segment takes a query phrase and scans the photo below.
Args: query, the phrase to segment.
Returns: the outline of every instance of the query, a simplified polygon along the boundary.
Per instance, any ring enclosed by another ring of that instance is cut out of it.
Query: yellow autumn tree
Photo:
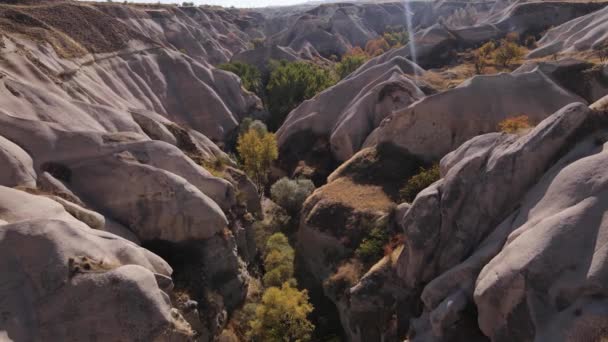
[[[265,129],[249,129],[248,131],[240,135],[237,142],[237,150],[242,162],[244,171],[252,178],[258,188],[258,193],[263,194],[265,186],[268,180],[268,175],[272,164],[278,157],[278,150],[276,138],[274,134],[269,132]]]
[[[314,326],[307,318],[309,314],[313,311],[313,307],[309,302],[308,294],[306,290],[301,291],[293,287],[287,282],[280,287],[271,287],[266,290],[262,298],[261,303],[257,306],[254,319],[250,322],[251,330],[251,334],[255,341],[276,342],[301,342],[310,341]]]

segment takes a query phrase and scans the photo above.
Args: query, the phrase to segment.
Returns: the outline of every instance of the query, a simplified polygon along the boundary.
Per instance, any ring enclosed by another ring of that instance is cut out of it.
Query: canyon
[[[608,154],[608,3],[572,1],[427,1],[334,3],[256,9],[108,2],[0,0],[0,341],[263,341],[242,332],[250,327],[239,320],[264,289],[268,237],[271,225],[278,225],[293,248],[294,287],[310,296],[313,331],[305,340],[284,336],[282,341],[602,341],[608,338]],[[228,63],[254,66],[264,83],[271,79],[275,61],[311,65],[332,75],[338,63],[375,40],[406,25],[412,28],[407,42],[370,54],[350,73],[289,109],[276,129],[276,157],[265,185],[254,178],[239,154],[245,122],[270,121],[269,95],[245,89],[245,79],[227,70]],[[295,209],[276,203],[273,183],[284,177],[310,180],[310,190]],[[490,42],[496,50],[515,43],[522,55],[513,63],[479,62],[480,50]],[[525,116],[526,126],[508,130],[503,124]],[[413,181],[424,183],[413,194],[404,190]],[[363,248],[379,242],[371,254]]]

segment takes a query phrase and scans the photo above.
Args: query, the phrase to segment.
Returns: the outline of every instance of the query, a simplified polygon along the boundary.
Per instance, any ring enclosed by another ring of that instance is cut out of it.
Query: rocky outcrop
[[[497,341],[547,339],[572,340],[599,337],[606,321],[599,318],[604,309],[600,293],[605,290],[599,282],[602,276],[601,243],[597,238],[603,228],[600,212],[606,211],[600,204],[603,191],[601,173],[606,132],[604,113],[590,110],[583,104],[572,104],[552,115],[527,134],[520,136],[494,133],[476,137],[442,159],[441,172],[443,179],[420,193],[412,205],[396,213],[397,223],[404,229],[405,245],[392,269],[396,276],[382,286],[400,286],[400,291],[390,294],[399,305],[381,312],[368,305],[368,316],[354,308],[345,311],[353,317],[394,317],[378,323],[385,328],[395,323],[402,336],[409,325],[409,338],[415,341],[428,341],[456,339],[476,340],[485,335]],[[356,293],[364,286],[365,277],[381,277],[386,266],[386,260],[377,265],[356,285],[350,288],[350,301],[356,300]],[[588,256],[581,259],[563,255],[563,249],[581,248],[579,254]],[[354,340],[358,340],[358,332],[371,330],[359,318],[359,329],[350,325]],[[376,285],[364,298],[382,298],[383,289]],[[420,315],[410,323],[408,319]]]
[[[290,168],[294,168],[301,159],[311,163],[311,159],[318,161],[322,159],[317,156],[310,158],[317,141],[328,141],[326,152],[330,158],[341,162],[347,160],[357,152],[368,135],[387,116],[397,109],[403,108],[425,96],[412,77],[416,74],[422,74],[424,71],[411,62],[401,57],[396,57],[386,62],[368,67],[364,70],[359,70],[336,85],[322,92],[312,99],[306,101],[291,112],[277,133],[278,141],[282,156],[282,161]],[[329,168],[321,165],[320,170]],[[307,138],[314,140],[302,142]]]
[[[562,88],[540,71],[526,73],[502,74],[487,76],[476,76],[453,89],[427,97],[404,110],[394,113],[385,119],[380,125],[367,139],[364,146],[370,146],[382,142],[389,142],[406,149],[413,154],[429,160],[438,160],[467,140],[483,133],[497,131],[499,122],[510,117],[526,114],[533,123],[538,123],[558,109],[570,103],[584,100]],[[494,89],[502,89],[496,93]]]
[[[594,103],[603,97],[608,93],[608,66],[604,65],[599,65],[581,60],[567,58],[556,61],[538,62],[526,62],[513,73],[521,73],[538,70],[548,76],[563,88],[571,92],[580,96],[590,103]]]
[[[0,68],[8,76],[3,78],[4,92],[0,103],[6,112],[20,111],[18,117],[55,122],[71,129],[123,131],[137,129],[127,112],[134,108],[152,111],[198,130],[217,141],[223,140],[237,125],[241,118],[255,110],[259,100],[241,89],[240,82],[235,75],[213,68],[204,59],[204,55],[185,55],[162,37],[162,28],[155,24],[151,13],[171,12],[170,7],[147,12],[130,6],[98,6],[61,3],[56,5],[44,5],[36,8],[26,7],[19,8],[18,13],[24,20],[37,21],[43,26],[38,30],[29,32],[26,24],[12,18],[11,10],[1,9],[0,13],[10,25],[3,26],[4,37],[2,51],[5,56]],[[82,36],[75,29],[82,28],[84,18],[90,18],[90,24],[99,33]],[[33,44],[37,39],[49,42],[42,45]],[[113,37],[111,45],[104,37]],[[65,19],[57,20],[56,15]],[[19,32],[28,32],[25,36]]]
[[[388,337],[397,338],[396,324],[391,324],[393,312],[386,308],[397,308],[408,293],[401,291],[400,281],[396,272],[395,263],[398,252],[394,252],[394,257],[387,257],[371,270],[366,269],[383,256],[375,255],[361,256],[359,249],[365,239],[378,230],[386,237],[387,243],[397,237],[399,230],[393,225],[391,216],[399,197],[398,190],[405,180],[416,172],[421,164],[402,150],[388,144],[362,150],[331,174],[327,184],[317,189],[306,201],[301,213],[296,250],[296,254],[303,283],[319,301],[320,311],[327,313],[337,309],[342,328],[351,341],[373,341]],[[372,254],[384,252],[380,245]]]
[[[172,290],[171,267],[159,257],[133,243],[112,234],[92,229],[68,214],[61,205],[49,199],[0,186],[1,223],[0,228],[0,269],[3,303],[3,318],[0,322],[0,335],[12,340],[58,340],[75,341],[92,338],[109,339],[165,339],[185,340],[193,334],[190,327],[172,307],[167,295]]]
[[[223,62],[247,45],[250,33],[238,32],[232,42],[226,39],[237,25],[238,12],[197,8],[185,9],[169,6],[131,6],[58,2],[16,7],[0,5],[2,40],[0,100],[0,185],[18,187],[24,192],[0,187],[0,244],[23,246],[24,250],[38,251],[32,265],[20,259],[33,257],[11,248],[2,248],[4,264],[0,264],[3,282],[0,298],[19,298],[15,283],[23,286],[26,277],[48,276],[35,267],[51,267],[49,292],[23,292],[23,299],[10,304],[14,319],[0,322],[0,335],[17,340],[177,340],[197,334],[210,341],[219,334],[227,321],[226,317],[244,300],[249,278],[243,258],[251,262],[256,249],[244,239],[250,226],[241,222],[247,211],[237,204],[237,193],[251,192],[246,175],[234,181],[222,179],[223,170],[235,164],[213,141],[220,143],[236,128],[241,118],[255,110],[260,100],[242,89],[237,76],[214,68],[210,63]],[[141,243],[162,255],[163,248],[154,249],[156,242],[173,245],[191,245],[195,258],[167,258],[176,272],[157,256],[135,244]],[[183,320],[169,299],[174,297],[172,277],[180,297],[192,298],[199,315],[189,315],[196,333]],[[78,261],[86,256],[76,275],[69,274],[70,260]],[[160,271],[141,258],[148,254],[164,267]],[[15,262],[24,268],[21,272],[9,263]],[[250,199],[246,203],[255,210],[256,202]],[[85,325],[89,335],[79,335]],[[24,306],[19,312],[12,304]],[[187,268],[188,282],[182,277]],[[10,240],[19,233],[21,240]],[[40,304],[42,296],[49,304]],[[33,312],[45,314],[37,318]]]
[[[0,162],[3,166],[0,172],[0,184],[13,187],[16,186],[28,186],[32,187],[36,185],[36,174],[33,168],[33,162],[30,156],[22,149],[17,145],[10,141],[0,136]]]
[[[539,47],[530,53],[528,57],[533,58],[548,56],[556,54],[581,52],[589,50],[599,50],[605,47],[608,36],[608,7],[596,12],[575,19],[549,30],[538,43]]]

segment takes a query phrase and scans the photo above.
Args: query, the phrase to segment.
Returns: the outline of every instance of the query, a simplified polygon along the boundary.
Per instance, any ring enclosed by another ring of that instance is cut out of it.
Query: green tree
[[[225,63],[218,66],[220,69],[231,72],[237,75],[241,79],[243,87],[249,91],[253,92],[259,95],[263,94],[262,93],[262,80],[260,71],[256,67],[252,65],[240,62],[232,62],[228,63]]]
[[[274,342],[301,342],[310,341],[314,326],[307,318],[309,314],[313,311],[313,307],[309,302],[308,292],[305,290],[300,291],[286,283],[279,287],[271,287],[266,290],[262,298],[261,302],[256,309],[255,318],[250,322],[251,330],[251,334],[255,341]]]
[[[302,102],[313,97],[323,90],[331,86],[336,82],[335,78],[329,70],[322,68],[311,63],[299,61],[297,62],[275,61],[270,64],[272,70],[267,87],[267,103],[271,116],[269,122],[269,126],[272,130],[276,130],[282,123],[287,115]]]
[[[275,233],[267,241],[264,252],[264,262],[265,274],[263,278],[263,282],[265,286],[270,287],[274,286],[279,287],[284,283],[288,283],[294,287],[296,283],[293,277],[294,273],[294,263],[295,253],[293,249],[290,245],[286,236],[281,233]]]
[[[278,150],[276,138],[274,134],[260,129],[249,129],[248,131],[240,135],[237,142],[237,150],[241,159],[244,171],[252,178],[258,188],[258,192],[262,195],[268,180],[268,175],[273,162],[278,158]]]
[[[336,64],[336,72],[340,79],[344,79],[349,75],[356,70],[367,61],[367,56],[359,54],[357,55],[352,55],[344,56],[340,62]]]

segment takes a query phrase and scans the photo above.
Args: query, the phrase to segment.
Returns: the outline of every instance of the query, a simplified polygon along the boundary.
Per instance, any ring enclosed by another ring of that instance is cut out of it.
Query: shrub
[[[523,57],[524,53],[523,49],[515,43],[504,39],[501,43],[500,47],[498,47],[494,53],[494,58],[496,62],[504,67],[508,67],[512,62],[519,59]]]
[[[509,133],[511,134],[516,133],[531,127],[528,116],[524,115],[514,117],[505,119],[499,123],[498,127],[501,132]]]
[[[247,117],[242,120],[240,125],[239,128],[239,136],[247,132],[251,129],[257,130],[256,131],[260,134],[264,134],[268,132],[267,126],[261,121],[259,120],[255,120],[250,117]]]
[[[363,55],[349,55],[351,56],[346,56],[342,58],[341,62],[336,65],[336,72],[340,79],[343,79],[349,75],[356,70],[367,61],[367,57]]]
[[[388,44],[392,48],[397,48],[403,46],[407,44],[409,40],[409,35],[406,28],[401,25],[393,27],[389,26],[386,31],[383,35],[383,37]]]
[[[400,196],[403,201],[408,202],[413,202],[419,192],[420,192],[435,182],[440,179],[440,173],[439,166],[440,165],[436,164],[431,167],[427,169],[423,168],[420,168],[419,173],[410,178],[404,186],[400,190]]]
[[[282,61],[271,63],[271,72],[268,84],[266,88],[267,94],[267,103],[271,116],[269,123],[271,129],[275,130],[281,125],[287,115],[302,102],[313,97],[323,90],[333,85],[336,81],[333,73],[328,70],[307,62],[290,62]]]
[[[365,48],[365,53],[369,56],[377,56],[389,50],[390,49],[390,45],[389,44],[383,37],[378,37],[380,38],[373,39],[367,42]]]
[[[484,44],[477,50],[480,55],[485,58],[489,58],[496,48],[496,43],[493,41],[489,41]]]
[[[265,40],[262,38],[256,38],[251,41],[251,44],[254,49],[264,46]]]
[[[486,66],[487,62],[486,57],[478,51],[473,54],[473,60],[475,71],[475,73],[479,75],[484,73],[484,70]]]
[[[367,57],[366,53],[365,52],[361,47],[357,46],[356,46],[347,51],[343,56],[344,59],[344,57],[355,56],[360,56]]]
[[[239,137],[237,143],[237,150],[241,159],[243,169],[252,179],[258,188],[258,191],[262,196],[268,179],[268,175],[272,164],[278,157],[278,149],[275,134],[255,129],[250,129]]]
[[[372,263],[378,260],[384,256],[384,247],[389,241],[389,237],[386,231],[385,227],[374,227],[362,241],[358,247],[355,251],[355,255],[361,260],[366,263]]]
[[[293,216],[297,215],[306,199],[315,189],[313,182],[307,179],[303,179],[291,180],[285,177],[284,177],[271,186],[271,197],[275,203],[282,207]]]
[[[243,87],[249,91],[253,92],[261,96],[262,90],[262,83],[261,74],[259,70],[254,66],[245,63],[239,62],[230,62],[218,66],[220,69],[231,72],[237,75],[241,79]]]
[[[266,290],[263,296],[260,304],[256,307],[255,318],[250,322],[251,330],[251,334],[254,340],[271,342],[298,341],[303,342],[311,340],[311,335],[314,329],[314,325],[306,317],[313,311],[313,307],[309,302],[308,294],[306,290],[300,291],[286,283],[280,287],[271,287]]]

